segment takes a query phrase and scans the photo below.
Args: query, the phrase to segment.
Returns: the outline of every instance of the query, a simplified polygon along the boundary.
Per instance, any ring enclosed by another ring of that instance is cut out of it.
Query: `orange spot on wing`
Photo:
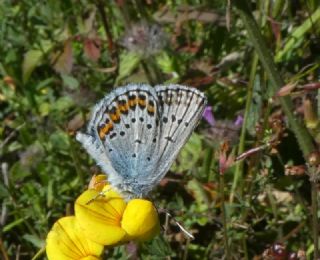
[[[154,106],[148,105],[147,107],[147,111],[150,113],[154,113],[155,111],[155,107]]]
[[[115,112],[116,113],[109,114],[109,116],[113,122],[115,122],[119,120],[120,118],[121,113],[119,108],[118,106]]]
[[[123,105],[119,105],[119,109],[121,113],[124,113],[128,111],[129,109],[129,104],[127,103]]]
[[[130,98],[128,102],[130,107],[136,106],[138,103],[138,99],[137,98],[135,99],[130,100]]]
[[[146,101],[142,99],[138,99],[138,104],[141,106],[145,107],[146,105]]]
[[[113,125],[110,121],[110,123],[106,124],[101,128],[100,127],[99,134],[100,139],[102,139],[113,129]]]

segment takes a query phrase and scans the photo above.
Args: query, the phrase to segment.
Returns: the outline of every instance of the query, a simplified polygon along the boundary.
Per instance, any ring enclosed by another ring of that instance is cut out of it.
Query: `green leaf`
[[[139,65],[141,60],[141,56],[135,53],[131,52],[127,52],[122,54],[121,53],[120,57],[119,74],[116,80],[116,84],[117,84],[123,79],[129,76],[130,76],[134,69],[136,69]]]
[[[19,181],[23,181],[26,177],[31,176],[31,173],[28,167],[23,167],[20,162],[21,161],[16,161],[10,169],[10,171],[11,181],[15,182]]]
[[[20,218],[4,226],[2,230],[3,232],[4,233],[9,231],[15,227],[23,223],[27,218],[27,217],[23,218]]]
[[[286,43],[283,48],[280,49],[276,55],[275,60],[276,62],[280,62],[286,58],[291,56],[290,53],[291,52],[298,47],[303,43],[306,41],[305,34],[309,32],[313,28],[314,24],[318,22],[319,19],[320,21],[320,8],[318,8],[314,13],[303,22],[303,24],[293,30],[291,34],[288,37],[289,40]]]
[[[62,74],[61,76],[64,84],[69,88],[69,89],[74,90],[79,88],[79,83],[77,79],[73,77],[66,74]]]
[[[168,54],[164,52],[156,56],[156,59],[157,63],[161,69],[164,73],[170,73],[174,72],[174,65],[172,59]]]
[[[22,73],[23,83],[26,84],[35,68],[41,63],[44,54],[42,51],[38,50],[30,50],[25,54],[22,66]]]
[[[45,241],[34,235],[26,234],[24,236],[23,234],[23,239],[33,244],[35,247],[40,248],[44,247],[45,245]]]
[[[246,126],[248,131],[251,135],[255,135],[256,130],[255,128],[257,124],[261,117],[261,112],[263,99],[263,95],[261,87],[261,83],[260,76],[257,74],[256,78],[254,80],[253,92],[252,101],[250,108],[250,109],[247,120],[247,124]]]
[[[163,236],[159,235],[157,236],[149,242],[143,243],[142,245],[143,253],[146,253],[146,256],[150,256],[151,255],[160,259],[168,258],[166,257],[171,256],[173,256],[173,253],[167,241]]]
[[[36,86],[35,88],[37,91],[41,91],[44,88],[48,86],[52,83],[54,83],[55,79],[53,77],[49,77],[51,78],[48,78],[39,82]]]
[[[43,117],[47,116],[50,112],[50,107],[51,107],[50,103],[46,102],[44,102],[40,104],[39,109],[40,115]]]
[[[66,97],[62,97],[57,100],[54,104],[53,109],[58,112],[62,112],[65,111],[71,107],[74,103],[72,99],[68,96],[64,96]]]
[[[69,138],[67,134],[65,132],[61,131],[57,131],[50,136],[50,141],[52,145],[54,150],[56,150],[60,152],[66,151],[69,147],[70,143],[69,142]]]

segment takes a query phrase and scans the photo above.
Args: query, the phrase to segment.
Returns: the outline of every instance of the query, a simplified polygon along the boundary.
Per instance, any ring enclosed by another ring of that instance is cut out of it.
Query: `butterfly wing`
[[[201,118],[207,102],[205,95],[201,92],[194,88],[190,88],[185,86],[172,84],[168,86],[160,85],[156,86],[155,89],[158,97],[161,114],[160,115],[160,134],[158,142],[159,146],[158,150],[159,156],[158,160],[157,173],[153,178],[153,182],[156,183],[160,181],[168,171],[179,152],[188,139]]]
[[[156,136],[159,136],[159,119],[158,100],[157,95],[154,89],[148,85],[143,85],[131,84],[124,87],[120,87],[116,89],[108,95],[96,105],[86,134],[78,133],[77,138],[90,154],[108,175],[108,181],[121,192],[128,197],[141,197],[147,194],[153,187],[149,185],[157,164],[157,149],[158,149]]]

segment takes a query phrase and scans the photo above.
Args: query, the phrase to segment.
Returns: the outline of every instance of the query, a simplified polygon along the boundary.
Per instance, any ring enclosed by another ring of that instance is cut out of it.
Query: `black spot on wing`
[[[113,133],[110,135],[110,139],[112,139],[116,137],[117,135],[117,133]]]
[[[168,136],[164,138],[170,142],[174,142],[174,141],[171,136]]]
[[[139,94],[138,98],[139,96],[139,99],[144,100],[146,100],[146,96],[143,94]]]

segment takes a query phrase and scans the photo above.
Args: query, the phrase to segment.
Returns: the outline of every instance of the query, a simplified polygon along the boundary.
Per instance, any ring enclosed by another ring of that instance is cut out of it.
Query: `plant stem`
[[[201,176],[207,176],[207,182],[213,181],[211,172],[213,172],[214,171],[210,171],[211,166],[213,159],[213,150],[210,146],[209,148],[207,148],[204,154],[203,166],[202,167],[201,172]]]
[[[44,253],[45,255],[46,249],[46,247],[42,247],[36,254],[32,259],[33,260],[39,259]]]
[[[116,44],[114,43],[112,34],[110,28],[109,21],[108,23],[107,15],[105,11],[105,5],[104,1],[100,0],[97,0],[96,3],[97,9],[101,17],[102,24],[106,34],[108,42],[108,48],[110,52],[114,65],[116,65],[116,70],[115,74],[118,75],[119,71],[119,56]],[[116,79],[116,77],[113,78]]]
[[[225,207],[225,201],[224,190],[225,186],[224,181],[224,175],[222,174],[220,174],[220,187],[221,205],[221,209],[223,225],[223,235],[224,243],[225,255],[225,259],[229,260],[230,258],[229,252],[230,254],[228,239],[228,234],[227,219]]]
[[[312,229],[313,233],[314,251],[314,259],[318,259],[319,257],[319,251],[318,225],[318,207],[317,188],[317,184],[315,181],[311,181],[312,191]]]
[[[250,111],[252,100],[253,93],[254,81],[256,74],[258,62],[258,57],[255,52],[253,59],[251,71],[250,76],[249,84],[248,84],[246,101],[244,117],[241,131],[238,150],[237,154],[239,155],[243,153],[245,149],[245,142],[247,125],[249,120],[248,119]],[[235,191],[238,186],[239,181],[243,180],[242,179],[243,163],[243,161],[239,161],[236,165],[234,177],[230,195],[229,202],[232,203],[234,199]],[[243,191],[242,187],[240,190]]]

